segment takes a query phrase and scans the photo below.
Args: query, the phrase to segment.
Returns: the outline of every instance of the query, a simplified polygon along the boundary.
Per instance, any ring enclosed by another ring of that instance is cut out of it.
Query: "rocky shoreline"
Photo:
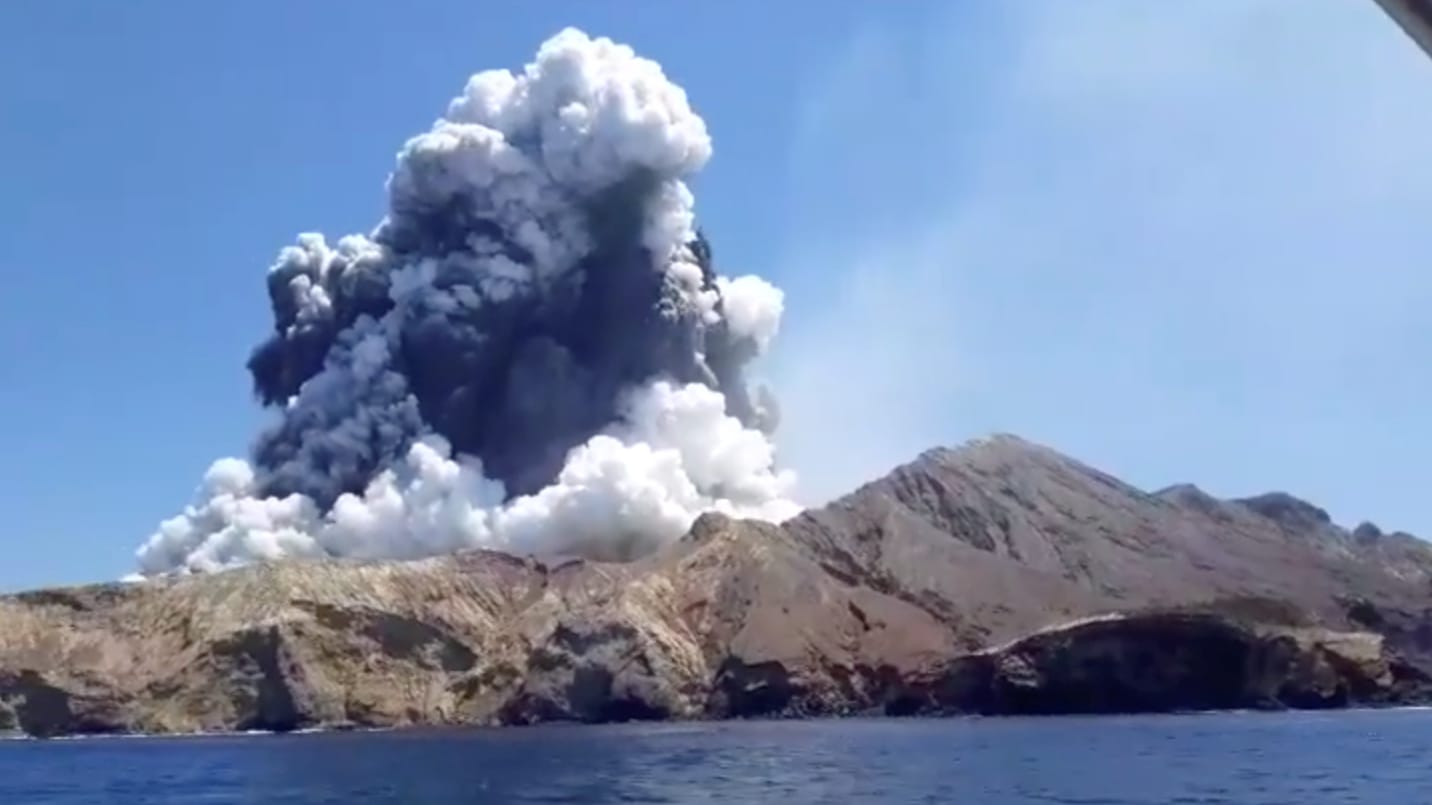
[[[588,722],[854,715],[1015,715],[1402,705],[1432,701],[1427,649],[1432,645],[1432,553],[1410,538],[1341,531],[1295,500],[1220,502],[1188,490],[1145,494],[1038,446],[1006,437],[930,454],[836,503],[779,526],[706,515],[678,542],[635,562],[556,564],[483,551],[411,562],[290,561],[199,576],[30,592],[0,597],[0,730],[38,736]]]
[[[442,713],[383,713],[371,709],[324,716],[334,703],[313,702],[313,692],[293,689],[301,682],[255,661],[260,679],[213,678],[234,706],[231,719],[211,719],[201,724],[145,720],[163,701],[127,702],[59,687],[32,670],[0,675],[0,731],[33,736],[167,734],[369,730],[430,724],[498,726],[560,721],[594,723],[640,720],[877,716],[1003,716],[1155,713],[1397,706],[1432,702],[1432,677],[1386,651],[1378,635],[1239,623],[1222,614],[1182,612],[1106,616],[1052,628],[1002,647],[961,656],[922,672],[905,675],[890,667],[843,669],[821,679],[792,675],[780,662],[724,664],[710,685],[703,710],[675,713],[663,709],[660,701],[617,691],[610,670],[573,676],[561,699],[520,697],[482,718],[453,719]],[[852,674],[867,678],[863,695],[848,680]]]

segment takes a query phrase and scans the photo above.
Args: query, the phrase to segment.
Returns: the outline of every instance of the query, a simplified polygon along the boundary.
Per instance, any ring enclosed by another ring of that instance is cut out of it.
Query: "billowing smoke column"
[[[769,395],[749,392],[743,369],[775,336],[782,310],[782,292],[754,275],[731,279],[715,275],[710,247],[694,227],[693,197],[683,180],[701,168],[712,152],[705,124],[656,63],[637,57],[630,48],[568,29],[548,41],[520,74],[492,70],[475,75],[433,128],[405,143],[388,183],[389,212],[372,233],[329,241],[309,233],[281,252],[267,275],[275,329],[248,362],[257,393],[280,417],[255,443],[251,461],[224,458],[210,467],[192,505],[162,526],[137,553],[142,574],[205,571],[284,556],[420,557],[471,547],[602,558],[630,558],[677,537],[706,509],[780,521],[794,513],[791,474],[776,470],[769,434],[777,419]]]

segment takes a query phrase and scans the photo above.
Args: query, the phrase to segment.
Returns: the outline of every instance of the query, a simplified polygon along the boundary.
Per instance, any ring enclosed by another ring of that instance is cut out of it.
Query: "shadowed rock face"
[[[637,562],[549,564],[484,552],[412,562],[293,561],[205,576],[33,592],[0,598],[0,728],[38,735],[127,731],[161,732],[358,725],[479,724],[842,714],[1115,712],[1233,707],[1319,707],[1421,700],[1427,685],[1423,668],[1432,652],[1432,550],[1407,535],[1341,531],[1311,506],[1284,495],[1223,502],[1185,485],[1149,495],[1042,447],[998,436],[954,450],[935,450],[845,498],[779,527],[707,515],[680,542]]]
[[[1242,622],[1220,614],[1201,612],[1151,612],[1097,619],[1045,631],[1001,648],[958,658],[925,685],[910,683],[887,706],[887,712],[912,713],[922,712],[1038,715],[1075,713],[1094,714],[1224,709],[1335,708],[1356,704],[1381,704],[1423,700],[1428,692],[1428,675],[1400,658],[1388,656],[1378,635],[1280,627]]]

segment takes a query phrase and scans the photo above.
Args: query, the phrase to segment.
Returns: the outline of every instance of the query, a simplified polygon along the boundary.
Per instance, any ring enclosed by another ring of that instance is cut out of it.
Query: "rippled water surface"
[[[157,739],[106,739],[0,743],[0,803],[67,805],[86,803],[439,803],[777,802],[782,803],[1140,803],[1432,803],[1432,711],[1396,711],[1304,714],[1230,714],[1157,717],[1039,719],[868,720],[702,724]]]

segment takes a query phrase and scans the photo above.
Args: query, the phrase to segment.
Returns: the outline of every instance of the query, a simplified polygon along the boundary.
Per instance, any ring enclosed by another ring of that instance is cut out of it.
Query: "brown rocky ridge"
[[[36,591],[0,597],[0,729],[38,735],[385,726],[850,714],[1087,713],[1394,704],[1425,700],[1432,689],[1432,545],[1368,525],[1344,531],[1314,506],[1280,493],[1229,502],[1184,485],[1148,494],[1041,446],[999,435],[954,449],[936,449],[830,505],[778,526],[706,515],[679,541],[634,563],[548,563],[484,551],[410,562],[286,561],[209,575]]]

